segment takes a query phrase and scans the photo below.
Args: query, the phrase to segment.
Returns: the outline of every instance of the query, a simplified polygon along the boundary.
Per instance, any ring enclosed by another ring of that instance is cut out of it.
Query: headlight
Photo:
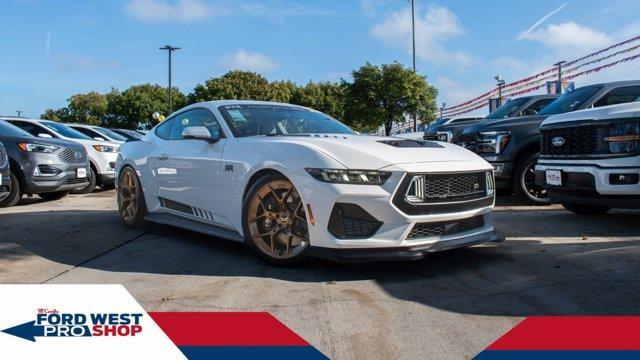
[[[488,171],[490,172],[486,172],[486,192],[487,196],[489,196],[493,195],[495,190],[494,179],[494,175],[492,171]]]
[[[53,153],[59,149],[59,147],[54,146],[37,144],[33,143],[19,143],[18,146],[22,151],[30,152],[49,153]]]
[[[452,137],[452,133],[449,131],[446,131],[442,132],[437,132],[437,134],[436,136],[438,141],[445,142],[450,142]]]
[[[511,139],[511,135],[510,131],[493,131],[489,132],[480,132],[478,139],[478,153],[489,153],[500,154],[508,145]]]
[[[632,153],[640,151],[640,121],[636,120],[632,121],[622,122],[612,124],[610,130],[609,136],[604,137],[602,141],[609,143],[609,151],[614,154],[623,153]]]
[[[93,145],[94,149],[100,152],[118,153],[118,147],[106,145]]]
[[[331,183],[352,184],[377,185],[381,185],[390,177],[391,173],[389,172],[369,170],[356,170],[334,169],[326,169],[306,168],[305,170],[311,175],[319,181]]]

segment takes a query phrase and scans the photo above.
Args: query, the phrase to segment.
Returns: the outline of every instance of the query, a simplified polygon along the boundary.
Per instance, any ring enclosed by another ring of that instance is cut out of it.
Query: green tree
[[[67,107],[63,107],[56,110],[50,108],[46,109],[44,113],[40,115],[40,118],[54,121],[59,122],[69,122],[72,120]]]
[[[345,92],[346,86],[340,83],[324,82],[316,82],[310,81],[307,85],[298,89],[291,98],[290,102],[296,104],[312,108],[325,113],[337,119],[343,119],[344,115]]]
[[[252,100],[262,100],[267,101],[271,99],[271,89],[268,80],[261,75],[253,72],[236,70],[227,73],[221,77],[215,78],[211,78],[206,81],[204,85],[198,84],[194,89],[193,93],[189,94],[188,99],[190,103],[223,99]]]
[[[71,121],[85,124],[96,125],[101,125],[102,119],[106,116],[107,110],[107,99],[105,95],[93,91],[85,94],[75,94],[68,99],[68,110]]]
[[[112,89],[111,93],[105,95],[109,100],[109,114],[107,117],[107,125],[110,126],[131,129],[135,129],[139,127],[150,128],[154,125],[152,114],[156,111],[168,116],[168,89],[159,85],[148,84],[135,85],[119,93],[116,89]],[[173,88],[173,108],[178,109],[186,105],[187,99],[185,95],[176,88]]]
[[[359,130],[366,131],[375,131],[381,126],[385,127],[385,132],[388,136],[394,123],[403,123],[414,114],[423,122],[429,122],[436,118],[436,102],[437,90],[427,82],[426,78],[407,68],[398,63],[386,64],[377,66],[367,63],[363,67],[352,72],[353,83],[344,83],[346,90],[345,120],[348,124]]]
[[[292,98],[294,98],[296,94],[299,90],[298,86],[294,82],[288,81],[274,81],[269,84],[269,95],[268,100],[270,101],[288,103],[292,102]]]

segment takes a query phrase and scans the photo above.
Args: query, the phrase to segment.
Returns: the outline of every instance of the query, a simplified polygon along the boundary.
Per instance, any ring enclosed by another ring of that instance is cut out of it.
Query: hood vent
[[[435,142],[428,141],[412,140],[398,139],[400,140],[381,140],[377,142],[379,142],[388,145],[401,148],[442,148],[444,147]]]

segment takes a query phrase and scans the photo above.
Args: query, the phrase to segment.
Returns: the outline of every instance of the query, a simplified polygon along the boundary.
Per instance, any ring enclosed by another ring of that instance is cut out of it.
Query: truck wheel
[[[539,154],[535,153],[524,158],[516,165],[516,169],[514,173],[513,188],[514,193],[522,202],[533,205],[547,205],[551,203],[551,200],[548,195],[547,190],[535,183],[535,166],[538,160]]]
[[[10,177],[12,184],[11,191],[7,197],[0,201],[0,207],[10,207],[16,205],[22,196],[20,184],[17,178],[12,171],[10,173]]]
[[[611,210],[611,207],[591,205],[568,203],[563,202],[562,205],[564,208],[574,213],[582,215],[599,215],[604,214]]]
[[[82,188],[78,188],[73,190],[72,193],[75,194],[87,194],[91,193],[95,190],[96,186],[97,175],[93,167],[93,166],[90,167],[89,176],[89,184],[86,186]]]
[[[38,194],[38,196],[45,200],[57,200],[62,198],[66,196],[69,192],[70,191],[59,191],[55,192],[43,193]]]

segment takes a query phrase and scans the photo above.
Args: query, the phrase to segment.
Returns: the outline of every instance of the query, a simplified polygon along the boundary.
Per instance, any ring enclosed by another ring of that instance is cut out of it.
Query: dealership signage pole
[[[499,108],[502,104],[502,88],[505,84],[505,80],[500,77],[502,76],[498,75],[493,78],[497,81],[498,89],[498,98],[497,105]]]
[[[172,52],[181,49],[180,47],[173,47],[169,45],[165,45],[165,46],[158,49],[163,50],[167,50],[168,54],[168,92],[169,110],[167,115],[171,114],[172,112]]]
[[[416,66],[415,43],[415,0],[409,0],[411,3],[411,7],[412,29],[412,62],[414,74],[416,71]],[[414,111],[413,122],[413,132],[416,132],[417,128],[417,115]]]
[[[567,62],[565,61],[561,61],[559,62],[554,64],[554,66],[557,66],[558,70],[558,85],[557,92],[558,94],[562,94],[562,65]]]

